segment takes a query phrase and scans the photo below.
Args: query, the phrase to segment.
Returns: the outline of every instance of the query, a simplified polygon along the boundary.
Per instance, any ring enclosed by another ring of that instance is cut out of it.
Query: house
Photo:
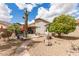
[[[32,33],[31,34],[33,33],[40,34],[45,34],[47,26],[48,23],[49,25],[49,22],[43,19],[39,18],[35,19],[35,22],[28,25],[28,33]],[[20,26],[23,27],[25,25]]]
[[[7,29],[7,28],[10,23],[4,21],[0,21],[0,32],[3,30]]]
[[[79,25],[79,20],[76,20],[76,24]]]
[[[47,26],[50,22],[47,21],[43,19],[39,18],[38,18],[34,20],[36,21],[28,25],[28,32],[32,34],[34,33],[39,34],[45,34]],[[79,28],[79,20],[76,20],[76,23]],[[22,28],[24,26],[23,24]]]
[[[35,28],[35,32],[38,34],[45,34],[47,26],[48,23],[49,25],[49,22],[40,18],[36,19],[35,20],[35,24],[34,22]],[[31,23],[31,25],[32,25],[32,24]]]

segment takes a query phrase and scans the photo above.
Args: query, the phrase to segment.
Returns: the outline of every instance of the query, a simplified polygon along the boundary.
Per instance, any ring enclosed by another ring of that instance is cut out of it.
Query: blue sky
[[[3,4],[0,4],[0,15],[1,13],[0,17],[0,21],[1,19],[6,21],[10,20],[11,23],[24,23],[24,19],[22,18],[24,14],[24,8],[27,8],[28,12],[30,12],[29,15],[29,23],[35,22],[33,21],[37,18],[42,18],[43,19],[51,22],[53,19],[55,17],[63,13],[72,15],[73,16],[77,19],[79,19],[79,4],[75,3],[31,3],[27,4],[17,3],[7,3]]]
[[[18,22],[22,22],[24,20],[22,18],[23,14],[23,10],[20,10],[14,3],[11,3],[7,4],[10,9],[12,10],[11,14],[13,17],[11,20],[12,23]]]
[[[15,22],[21,23],[19,22],[24,22],[24,19],[22,18],[24,14],[24,11],[18,8],[16,4],[14,3],[6,3],[6,4],[8,7],[9,8],[12,10],[11,14],[13,17],[11,20],[12,23],[17,23]],[[43,7],[48,10],[50,6],[50,4],[48,3],[44,3],[40,5],[38,5],[38,6],[33,8],[32,10],[29,14],[29,21],[33,21],[31,20],[35,19],[35,17],[37,14],[38,8]]]

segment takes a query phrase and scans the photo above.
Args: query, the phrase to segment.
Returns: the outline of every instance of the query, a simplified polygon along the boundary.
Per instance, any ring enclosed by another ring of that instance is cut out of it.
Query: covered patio
[[[32,24],[28,25],[28,29],[27,27],[28,31],[28,34],[35,34],[36,30],[36,26]],[[21,31],[24,31],[24,25],[21,25]]]

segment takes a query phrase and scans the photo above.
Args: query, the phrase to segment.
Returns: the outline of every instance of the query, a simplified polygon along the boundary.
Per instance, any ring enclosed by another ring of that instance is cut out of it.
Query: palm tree
[[[28,28],[28,13],[27,9],[24,9],[24,14],[23,18],[25,19],[24,31],[24,37],[27,38],[27,34]]]

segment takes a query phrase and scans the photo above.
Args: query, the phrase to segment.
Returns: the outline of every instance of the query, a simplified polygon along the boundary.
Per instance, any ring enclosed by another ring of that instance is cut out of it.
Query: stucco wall
[[[46,30],[46,25],[45,27],[46,23],[44,22],[39,22],[35,24],[36,26],[36,33],[45,34]]]
[[[0,29],[2,26],[4,30],[5,28],[6,30],[7,26],[0,24]]]

